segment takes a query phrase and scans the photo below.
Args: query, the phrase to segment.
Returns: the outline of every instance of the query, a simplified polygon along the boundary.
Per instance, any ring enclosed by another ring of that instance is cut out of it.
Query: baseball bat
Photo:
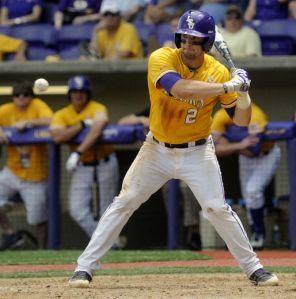
[[[216,26],[215,28],[216,32],[216,36],[215,38],[214,45],[217,50],[224,59],[225,59],[228,66],[231,72],[235,70],[236,68],[232,59],[230,51],[227,44],[224,39],[218,27]]]

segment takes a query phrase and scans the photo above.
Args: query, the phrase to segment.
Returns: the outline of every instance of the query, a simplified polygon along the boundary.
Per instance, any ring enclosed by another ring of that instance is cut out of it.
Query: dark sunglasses
[[[204,41],[203,40],[201,41],[192,41],[190,40],[185,38],[181,38],[181,43],[185,44],[187,42],[192,45],[203,45]]]
[[[104,16],[119,16],[119,13],[118,13],[107,12],[102,15]]]
[[[34,96],[30,93],[16,93],[12,95],[15,97],[20,97],[22,95],[24,97],[29,97]]]
[[[230,15],[226,17],[226,20],[240,20],[243,18],[237,15]]]

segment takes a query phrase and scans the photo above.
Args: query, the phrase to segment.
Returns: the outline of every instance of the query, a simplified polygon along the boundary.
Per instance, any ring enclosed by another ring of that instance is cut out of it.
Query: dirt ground
[[[257,287],[252,285],[243,274],[181,274],[177,275],[150,275],[128,276],[95,276],[89,289],[77,289],[68,287],[67,278],[47,278],[15,279],[0,279],[0,298],[10,299],[25,298],[72,298],[78,298],[82,299],[91,298],[102,298],[107,299],[124,298],[128,299],[135,298],[148,298],[152,299],[171,298],[169,299],[182,298],[190,299],[197,298],[217,298],[222,299],[241,298],[249,298],[253,299],[262,298],[270,298],[283,299],[296,298],[295,274],[279,274],[280,285],[272,287]]]

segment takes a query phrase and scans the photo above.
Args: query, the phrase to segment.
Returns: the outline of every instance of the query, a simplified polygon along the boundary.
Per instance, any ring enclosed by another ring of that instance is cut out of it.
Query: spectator
[[[23,40],[14,38],[4,35],[0,35],[0,61],[5,60],[5,55],[8,54],[14,54],[14,60],[19,61],[25,61],[27,60],[26,55],[27,47],[27,43]]]
[[[223,22],[225,14],[227,9],[230,4],[235,4],[239,5],[241,1],[237,0],[204,0],[202,5],[199,9],[208,13],[213,16],[214,19],[216,24],[220,24]]]
[[[87,22],[94,22],[100,20],[100,15],[99,13],[101,2],[100,0],[60,0],[59,6],[57,11],[54,16],[54,24],[55,28],[59,30],[63,24],[69,24],[78,25],[83,24]]]
[[[245,13],[245,20],[250,22],[254,20],[262,21],[278,19],[286,19],[288,16],[288,1],[290,0],[272,0],[268,1],[264,0],[250,0],[246,10]]]
[[[147,5],[149,2],[149,0],[125,0],[123,1],[117,0],[120,11],[120,13],[123,19],[129,22],[133,22],[137,21],[139,22],[143,22],[144,17],[144,13]],[[113,0],[104,0],[104,3],[111,1],[115,1]]]
[[[252,103],[252,116],[248,131],[249,135],[239,142],[230,142],[227,138],[226,131],[233,123],[224,110],[220,110],[214,115],[212,127],[213,136],[215,143],[216,152],[218,156],[228,155],[234,153],[239,153],[239,165],[241,192],[245,201],[248,215],[248,219],[252,235],[251,238],[251,244],[254,249],[263,249],[264,245],[265,232],[264,217],[264,190],[274,175],[279,163],[281,154],[280,149],[275,143],[267,141],[261,142],[260,135],[263,132],[268,120],[266,114],[256,105]]]
[[[1,26],[12,26],[16,25],[34,23],[39,22],[41,18],[42,8],[43,3],[42,0],[3,0],[1,10]]]
[[[143,52],[142,45],[135,27],[121,18],[119,8],[117,4],[107,2],[102,4],[101,11],[102,19],[93,31],[93,35],[90,46],[92,53],[94,53],[98,56],[104,59],[108,59],[112,60],[128,58],[138,58],[143,57]]]
[[[165,22],[168,22],[175,17],[175,16],[180,14],[180,12],[177,4],[178,0],[151,0],[146,9],[144,17],[144,23],[149,24],[157,24]]]
[[[221,28],[221,32],[225,40],[229,47],[231,54],[235,57],[262,56],[261,47],[261,41],[259,36],[256,31],[249,27],[244,26],[243,13],[238,7],[234,6],[230,6],[226,12],[224,22],[224,28]]]
[[[296,19],[296,0],[290,0],[288,5],[289,13],[289,17],[292,19]]]
[[[24,202],[27,213],[27,220],[30,225],[37,225],[37,234],[38,244],[40,248],[46,248],[47,234],[47,212],[46,199],[47,157],[45,145],[25,145],[15,146],[9,144],[9,139],[2,128],[0,130],[0,142],[7,144],[7,162],[6,166],[0,173],[0,223],[4,232],[1,250],[10,249],[20,245],[23,241],[21,236],[17,234],[8,219],[2,207],[7,203],[10,197],[19,192]],[[13,102],[5,104],[0,107],[0,123],[1,127],[5,127],[14,126],[18,131],[22,132],[28,128],[49,125],[52,115],[51,109],[41,100],[35,97],[31,82],[17,83],[13,87]]]
[[[66,163],[66,168],[72,175],[69,193],[70,209],[70,213],[72,217],[90,237],[97,226],[97,222],[91,210],[92,190],[93,182],[99,190],[99,199],[100,215],[102,215],[117,193],[119,172],[117,160],[112,145],[97,145],[95,144],[108,120],[107,110],[105,106],[92,100],[90,84],[88,78],[84,76],[78,75],[70,78],[68,84],[69,88],[68,95],[70,101],[70,105],[56,112],[54,115],[50,128],[54,141],[59,143],[63,142],[67,142],[74,138],[82,129],[89,126],[89,132],[79,146],[70,145],[71,153]]]

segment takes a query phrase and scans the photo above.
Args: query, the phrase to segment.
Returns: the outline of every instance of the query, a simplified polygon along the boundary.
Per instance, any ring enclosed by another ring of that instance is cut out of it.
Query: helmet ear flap
[[[180,48],[181,46],[181,34],[175,33],[175,43],[177,48]]]

